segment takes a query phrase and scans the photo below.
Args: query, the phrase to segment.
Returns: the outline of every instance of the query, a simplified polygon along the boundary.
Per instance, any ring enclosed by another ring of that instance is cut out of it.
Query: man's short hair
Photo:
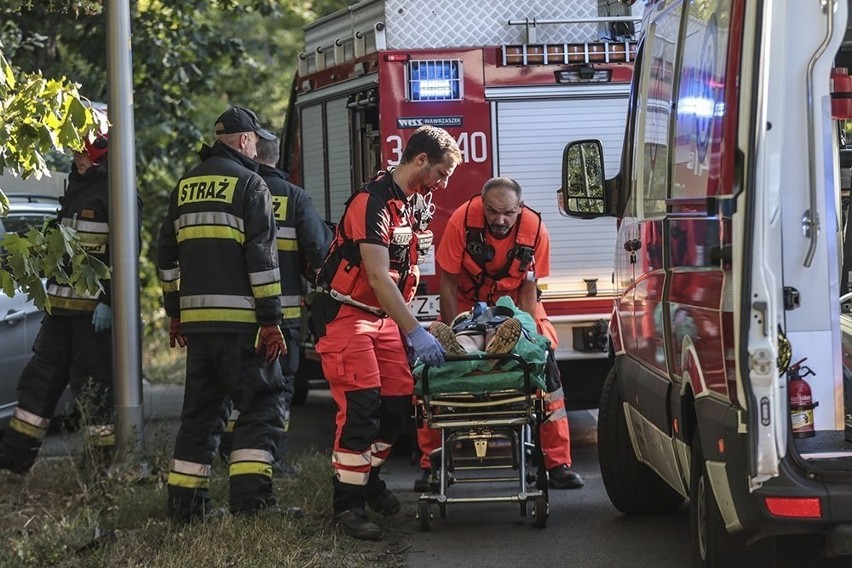
[[[520,184],[511,178],[507,177],[493,177],[484,183],[481,193],[483,200],[488,192],[495,187],[504,187],[514,191],[517,195],[519,202],[523,202],[522,188],[521,188]]]
[[[457,142],[446,130],[434,126],[424,125],[414,131],[408,141],[401,158],[401,163],[404,164],[413,161],[420,153],[426,153],[430,164],[436,164],[442,162],[448,154],[452,155],[456,164],[461,163],[462,157]]]
[[[256,148],[257,153],[256,157],[256,161],[264,164],[273,166],[277,165],[280,155],[279,141],[277,139],[271,140],[267,140],[262,138],[257,141]]]

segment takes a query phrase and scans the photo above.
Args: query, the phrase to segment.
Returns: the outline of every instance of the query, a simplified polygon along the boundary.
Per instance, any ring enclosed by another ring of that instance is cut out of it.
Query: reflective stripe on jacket
[[[279,325],[281,316],[280,300],[281,290],[272,203],[266,184],[256,172],[257,163],[218,141],[212,148],[204,147],[201,153],[203,161],[180,180],[170,196],[169,212],[160,229],[158,266],[167,314],[172,317],[180,317],[182,333],[229,332],[253,333],[259,325]]]

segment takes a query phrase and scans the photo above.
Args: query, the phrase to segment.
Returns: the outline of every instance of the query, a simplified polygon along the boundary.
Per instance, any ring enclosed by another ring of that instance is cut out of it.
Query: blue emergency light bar
[[[408,62],[408,97],[410,101],[415,102],[462,100],[461,62],[457,60],[413,60]]]

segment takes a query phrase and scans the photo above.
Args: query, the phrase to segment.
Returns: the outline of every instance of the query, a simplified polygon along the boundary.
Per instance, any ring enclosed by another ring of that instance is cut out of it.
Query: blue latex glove
[[[445,350],[434,336],[425,329],[419,326],[407,334],[407,340],[409,341],[415,357],[420,359],[426,364],[434,366],[441,366],[445,361],[444,356]]]
[[[102,332],[111,328],[111,324],[112,316],[111,307],[103,303],[99,303],[93,312],[92,323],[96,332]]]

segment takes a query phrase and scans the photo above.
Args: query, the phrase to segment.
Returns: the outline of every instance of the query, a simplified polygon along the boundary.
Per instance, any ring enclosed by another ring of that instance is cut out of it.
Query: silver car
[[[17,293],[11,298],[0,290],[0,428],[5,427],[9,420],[17,403],[16,390],[18,379],[23,369],[31,359],[33,343],[40,329],[43,313],[22,293]],[[45,220],[55,218],[59,207],[59,200],[54,197],[23,194],[9,194],[10,209],[7,215],[0,217],[0,234],[25,231],[32,226],[41,226]],[[68,415],[73,408],[70,392],[67,390],[57,407],[56,416]]]

